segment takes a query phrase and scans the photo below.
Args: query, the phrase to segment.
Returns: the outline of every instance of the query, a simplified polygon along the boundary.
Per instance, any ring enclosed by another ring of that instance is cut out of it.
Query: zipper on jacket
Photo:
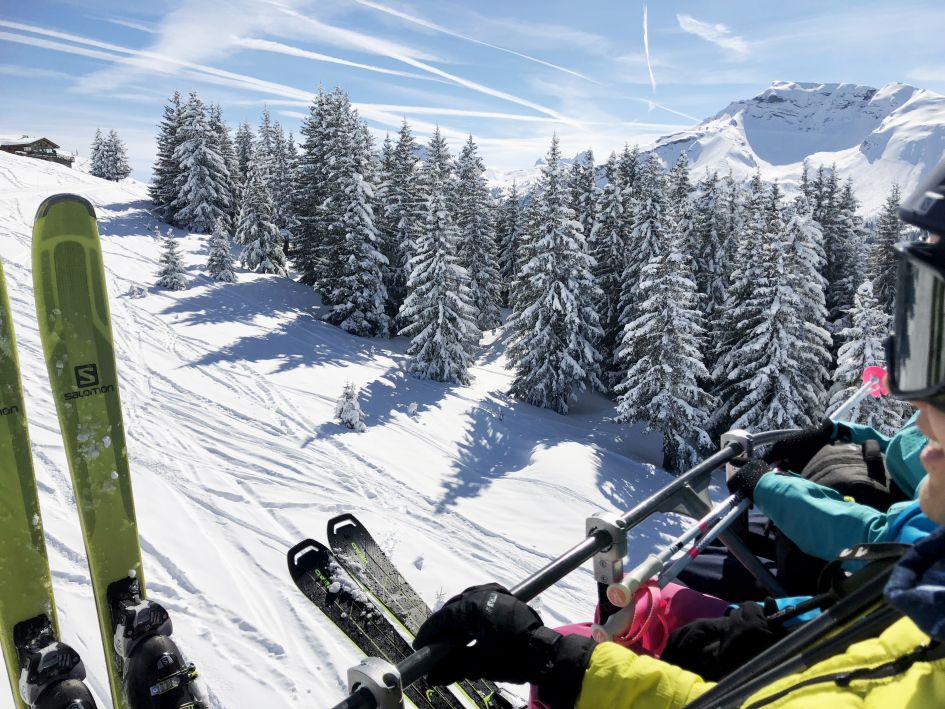
[[[758,709],[786,696],[800,689],[817,684],[832,682],[841,687],[849,687],[853,681],[886,679],[904,673],[913,665],[919,662],[930,662],[945,658],[945,643],[934,641],[928,644],[920,646],[907,654],[880,665],[839,672],[808,679],[752,704],[745,709]]]

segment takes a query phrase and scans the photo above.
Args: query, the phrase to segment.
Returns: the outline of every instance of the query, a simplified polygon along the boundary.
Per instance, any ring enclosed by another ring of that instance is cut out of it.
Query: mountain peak
[[[777,180],[790,191],[796,185],[805,159],[812,168],[834,164],[843,178],[852,177],[866,213],[876,213],[894,182],[908,192],[936,164],[945,150],[945,96],[902,83],[891,83],[878,88],[850,83],[827,83],[776,81],[753,98],[734,101],[719,113],[692,128],[658,140],[653,148],[667,165],[672,165],[683,150],[688,154],[693,175],[703,175],[706,169],[731,172],[741,180],[760,170],[765,180]]]

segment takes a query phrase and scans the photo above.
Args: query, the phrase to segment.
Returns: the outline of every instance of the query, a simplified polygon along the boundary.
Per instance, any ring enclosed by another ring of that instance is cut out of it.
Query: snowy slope
[[[737,180],[747,180],[759,169],[764,180],[780,182],[788,195],[795,193],[805,157],[814,171],[821,165],[828,167],[835,164],[842,179],[852,176],[857,197],[863,202],[861,212],[868,217],[879,211],[893,183],[898,183],[907,195],[945,155],[945,96],[899,83],[889,84],[879,89],[849,84],[823,84],[777,81],[755,98],[736,101],[714,116],[689,129],[661,138],[652,144],[640,146],[642,153],[655,151],[669,168],[684,150],[689,156],[691,177],[697,181],[710,169],[726,175],[730,170]],[[539,178],[540,160],[536,166],[489,177],[494,185],[507,188],[515,181],[521,190]],[[597,155],[598,164],[606,161],[606,155]]]
[[[237,285],[211,285],[202,275],[207,237],[177,233],[194,282],[186,291],[171,293],[153,289],[159,251],[145,185],[136,182],[110,183],[52,164],[0,153],[0,247],[14,310],[42,505],[64,639],[82,652],[100,707],[111,707],[79,529],[35,323],[30,270],[30,232],[34,212],[43,198],[57,192],[75,192],[90,198],[99,213],[147,581],[151,595],[169,606],[181,644],[198,664],[212,691],[214,707],[329,707],[344,695],[345,670],[359,659],[356,649],[298,593],[286,574],[285,551],[304,536],[323,539],[326,520],[348,510],[364,518],[405,574],[431,603],[472,583],[496,580],[511,585],[583,538],[584,517],[598,509],[622,511],[669,479],[654,466],[660,441],[603,421],[612,409],[603,398],[588,395],[567,418],[508,400],[501,336],[487,343],[468,388],[416,380],[405,373],[404,340],[380,341],[355,338],[318,321],[319,301],[311,290],[284,279],[241,272]],[[591,574],[585,568],[542,596],[540,604],[547,623],[589,619],[594,597]],[[368,430],[360,435],[333,423],[333,406],[347,379],[362,385]],[[630,537],[636,558],[642,558],[675,523],[665,519]],[[0,689],[0,709],[13,706],[5,690]]]

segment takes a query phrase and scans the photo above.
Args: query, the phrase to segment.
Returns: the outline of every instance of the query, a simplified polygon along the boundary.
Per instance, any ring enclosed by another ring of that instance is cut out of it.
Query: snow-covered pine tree
[[[184,290],[187,286],[187,280],[181,256],[177,249],[177,242],[169,229],[164,239],[160,261],[157,287],[169,290]]]
[[[353,169],[349,171],[351,181],[345,191],[348,203],[341,222],[338,226],[344,235],[339,254],[338,273],[331,299],[334,304],[330,312],[325,316],[325,320],[353,334],[366,337],[387,336],[389,329],[389,319],[385,309],[387,295],[383,280],[383,270],[388,260],[379,250],[380,238],[375,226],[372,206],[373,190],[360,173]]]
[[[634,199],[641,182],[645,176],[646,165],[641,163],[639,148],[635,144],[632,149],[626,144],[618,159],[617,169],[620,177],[619,181],[623,185],[625,198],[624,213],[630,217],[632,213],[630,201]]]
[[[272,123],[271,116],[267,106],[264,106],[253,150],[253,157],[262,173],[268,178],[270,177],[275,148],[275,144],[277,140],[275,128]],[[267,184],[271,194],[273,185]]]
[[[209,254],[207,268],[209,277],[215,281],[231,283],[236,281],[236,275],[234,269],[234,261],[230,248],[230,238],[225,219],[219,218],[209,241]]]
[[[570,208],[566,177],[561,165],[559,140],[554,136],[538,186],[538,202],[534,211],[535,229],[526,244],[531,257],[524,263],[518,280],[524,284],[516,296],[509,326],[511,334],[508,350],[509,364],[516,370],[510,393],[524,401],[566,414],[575,397],[589,385],[600,390],[600,357],[596,344],[602,333],[593,303],[600,296],[591,271],[592,263],[581,228]]]
[[[176,197],[170,207],[174,216],[173,221],[176,225],[198,233],[210,233],[218,218],[225,215],[227,195],[225,181],[226,167],[217,147],[217,138],[210,129],[204,106],[196,92],[191,92],[187,103],[183,109],[182,123],[178,131],[179,143],[174,153],[174,159],[178,162],[180,169],[175,185]]]
[[[509,192],[501,202],[497,212],[496,223],[496,237],[498,254],[500,289],[500,302],[503,307],[509,307],[511,298],[512,284],[519,270],[519,244],[524,226],[523,222],[524,212],[522,205],[522,197],[519,193],[514,180]]]
[[[681,472],[695,465],[712,444],[706,429],[714,400],[699,383],[709,378],[703,362],[701,348],[703,332],[695,284],[691,279],[690,255],[683,252],[673,235],[666,234],[666,241],[643,269],[636,291],[638,296],[637,319],[627,324],[625,341],[628,352],[618,351],[618,357],[630,364],[624,379],[615,389],[618,394],[616,421],[630,423],[644,421],[648,431],[660,431],[663,437],[663,467],[670,472]]]
[[[388,261],[382,270],[383,280],[387,294],[386,310],[393,322],[400,305],[395,305],[394,298],[389,291],[391,287],[397,288],[394,282],[397,277],[397,272],[400,268],[398,246],[393,235],[394,227],[386,209],[392,202],[395,190],[391,182],[394,171],[394,144],[388,132],[381,148],[378,176],[378,184],[375,194],[378,207],[375,216],[375,226],[379,235],[380,251]],[[398,328],[394,323],[394,332]]]
[[[112,181],[119,181],[128,177],[131,173],[131,169],[128,163],[126,146],[114,129],[111,129],[103,144],[104,152],[104,156],[103,160],[105,173],[104,178]]]
[[[693,207],[693,219],[692,242],[694,246],[694,277],[698,291],[702,296],[700,301],[706,329],[710,331],[718,310],[724,301],[727,286],[728,260],[723,208],[722,192],[717,173],[708,173],[698,184]],[[706,365],[711,370],[714,366],[710,348],[706,348]]]
[[[367,189],[364,198],[373,207],[370,216],[373,230],[374,204],[373,186],[376,182],[377,169],[375,165],[373,142],[365,124],[351,104],[348,94],[339,87],[330,95],[328,164],[322,174],[326,184],[326,196],[320,211],[324,226],[317,252],[321,273],[315,285],[325,305],[334,305],[336,295],[347,292],[347,286],[341,283],[342,275],[341,265],[349,251],[347,226],[347,216],[351,202],[350,190],[354,173],[358,173]]]
[[[385,226],[383,251],[389,262],[385,277],[388,299],[387,311],[392,318],[396,318],[407,295],[407,283],[411,259],[415,249],[415,241],[424,218],[421,206],[420,186],[417,169],[417,145],[405,119],[401,125],[388,162],[382,167],[380,200],[382,207]]]
[[[248,122],[243,121],[239,126],[236,132],[235,139],[235,150],[237,162],[237,182],[241,190],[248,176],[250,163],[253,155],[253,146],[255,142],[255,137]]]
[[[262,170],[252,160],[248,179],[246,183],[236,233],[236,241],[243,245],[241,260],[243,267],[261,273],[286,275],[285,257],[281,247],[281,236],[277,227],[273,222],[273,206]]]
[[[182,99],[180,93],[176,91],[165,106],[162,120],[159,126],[157,138],[157,154],[153,169],[152,179],[149,192],[157,214],[166,221],[172,221],[173,215],[169,208],[176,198],[176,186],[181,167],[173,155],[180,142],[178,132],[183,118]]]
[[[616,156],[612,153],[605,166],[606,183],[599,195],[597,210],[597,219],[590,236],[589,249],[595,262],[593,273],[599,289],[599,296],[595,301],[595,308],[598,314],[602,333],[598,346],[602,359],[603,384],[609,392],[619,381],[615,357],[622,333],[620,318],[620,298],[627,258],[627,221],[624,217],[624,187]]]
[[[732,371],[741,360],[740,346],[750,338],[752,329],[759,323],[747,321],[745,306],[753,293],[754,279],[760,276],[758,260],[762,258],[761,248],[766,232],[764,213],[764,185],[757,171],[743,196],[739,199],[736,184],[731,174],[723,178],[723,194],[726,222],[735,227],[729,241],[728,253],[730,269],[723,304],[712,324],[712,353],[708,359],[716,363],[711,373],[713,383],[712,392],[720,404],[709,423],[714,435],[731,427],[730,412],[744,394],[737,380],[732,378]],[[730,213],[733,208],[737,214]]]
[[[494,329],[501,324],[501,314],[499,310],[499,289],[500,283],[493,216],[493,204],[484,175],[485,168],[474,141],[470,134],[457,162],[457,179],[454,196],[456,223],[459,233],[458,255],[460,264],[468,273],[473,305],[476,309],[479,329],[483,331]]]
[[[850,186],[841,187],[834,165],[828,172],[822,165],[818,170],[815,179],[811,181],[811,190],[814,195],[813,209],[815,218],[823,230],[826,261],[822,272],[827,281],[827,306],[832,330],[837,331],[846,325],[842,320],[852,307],[855,291],[862,279],[860,267],[862,244],[862,222],[855,214],[857,205]]]
[[[304,137],[297,175],[295,214],[300,222],[292,252],[303,283],[315,286],[322,296],[324,303],[330,305],[331,294],[334,290],[334,269],[338,262],[338,254],[343,235],[335,228],[339,223],[347,205],[344,190],[349,183],[350,175],[341,173],[339,166],[346,163],[346,156],[353,146],[359,144],[357,135],[359,120],[346,93],[339,87],[327,94],[321,88],[313,101],[309,114],[303,121],[302,133]],[[367,174],[369,165],[364,165],[362,175]],[[361,161],[370,156],[359,155]]]
[[[866,255],[865,251],[867,234],[863,218],[857,214],[859,203],[854,194],[852,179],[847,179],[840,190],[837,213],[835,223],[837,230],[834,241],[830,243],[825,243],[825,252],[827,248],[833,249],[834,265],[833,280],[828,282],[828,308],[833,307],[831,321],[836,332],[849,324],[848,312],[852,309],[856,290],[865,276]]]
[[[90,148],[89,159],[89,173],[93,176],[106,179],[105,151],[105,141],[102,135],[101,130],[97,128]]]
[[[345,386],[342,394],[336,404],[335,413],[335,417],[338,422],[347,427],[358,432],[362,432],[365,430],[364,415],[359,403],[359,389],[354,383],[349,381]]]
[[[591,234],[596,218],[599,191],[596,184],[596,176],[593,153],[589,148],[583,153],[578,155],[573,163],[569,172],[568,184],[570,195],[570,201],[569,205],[574,212],[576,220],[581,223],[583,236],[586,240],[590,239]]]
[[[641,302],[636,291],[641,278],[642,269],[660,252],[661,245],[666,243],[674,228],[667,198],[666,173],[656,153],[651,153],[638,179],[636,197],[630,202],[633,206],[633,228],[627,238],[627,248],[621,286],[619,323],[620,331],[618,338],[623,356],[616,358],[616,375],[620,381],[634,359],[633,348],[629,346],[634,334],[627,331],[628,325],[638,319],[637,303]]]
[[[894,184],[884,204],[877,223],[874,240],[870,252],[869,271],[876,297],[883,312],[892,314],[894,305],[897,268],[897,260],[892,247],[899,241],[904,240],[904,225],[897,213],[901,199],[901,192],[898,184]]]
[[[526,303],[533,302],[538,296],[530,278],[525,275],[525,267],[536,254],[535,245],[540,230],[541,204],[541,183],[535,182],[529,188],[523,199],[521,219],[521,229],[516,249],[515,256],[518,267],[510,286],[509,304],[514,313],[517,303]]]
[[[468,275],[458,262],[458,233],[447,201],[451,186],[450,157],[445,141],[437,127],[430,141],[427,159],[422,167],[421,176],[425,198],[425,219],[420,228],[411,261],[407,296],[400,313],[400,320],[406,324],[399,333],[412,338],[408,353],[412,358],[410,370],[420,378],[449,382],[468,383],[470,366],[473,356],[473,345],[479,338],[476,314],[468,284]]]
[[[222,114],[222,110],[218,103],[209,107],[208,114],[208,123],[211,133],[215,140],[216,148],[222,159],[225,170],[220,173],[220,185],[224,199],[220,201],[219,206],[224,213],[226,230],[231,233],[235,230],[236,221],[238,217],[240,196],[239,167],[235,148]]]
[[[290,144],[280,123],[275,122],[271,130],[272,144],[272,153],[270,167],[269,184],[274,206],[275,222],[280,231],[283,241],[283,249],[287,254],[291,247],[293,230],[298,226],[298,221],[295,217],[293,204],[295,151],[294,142]]]
[[[680,250],[694,259],[698,259],[698,249],[693,237],[694,223],[693,187],[689,175],[689,161],[687,153],[683,150],[670,171],[667,180],[667,197],[676,240],[680,243]],[[697,268],[702,265],[697,263]]]
[[[725,303],[729,295],[732,273],[739,259],[750,258],[750,244],[741,243],[739,236],[743,228],[745,205],[752,190],[744,190],[738,185],[730,171],[719,182],[718,219],[717,226],[722,250],[720,258],[723,264],[721,283],[717,285],[716,294],[703,303],[707,315],[704,324],[708,332],[705,361],[711,373],[715,371],[719,355],[726,349],[730,334],[727,329],[732,324],[725,321]],[[712,315],[708,314],[708,304],[713,302],[714,310]],[[714,381],[712,392],[717,393],[718,382]],[[757,183],[760,189],[760,176]],[[744,252],[746,245],[749,250]]]
[[[815,278],[819,254],[816,229],[812,227],[803,197],[795,210],[787,210],[787,224],[781,214],[779,190],[774,185],[762,195],[759,208],[754,193],[746,226],[755,244],[752,261],[733,275],[733,289],[744,297],[735,306],[731,316],[742,323],[738,339],[718,362],[728,382],[726,393],[734,428],[761,430],[801,427],[811,424],[822,412],[825,398],[824,384],[830,359],[830,337],[824,327],[823,282]],[[819,314],[819,322],[810,322],[813,313]]]
[[[866,279],[860,286],[855,295],[854,307],[850,313],[851,325],[840,333],[844,341],[839,350],[837,368],[834,373],[829,409],[834,409],[849,398],[862,384],[862,372],[869,366],[885,366],[884,344],[889,332],[889,316],[884,310],[874,294],[875,284]],[[871,427],[887,435],[891,435],[902,428],[907,417],[911,414],[909,406],[890,397],[882,398],[866,397],[851,410],[846,418]]]
[[[322,231],[320,208],[325,198],[325,183],[321,173],[327,153],[326,147],[327,95],[320,86],[318,92],[314,97],[308,114],[302,121],[300,152],[296,174],[295,211],[299,224],[291,251],[295,267],[299,274],[301,282],[310,286],[314,285],[320,273],[317,250]]]

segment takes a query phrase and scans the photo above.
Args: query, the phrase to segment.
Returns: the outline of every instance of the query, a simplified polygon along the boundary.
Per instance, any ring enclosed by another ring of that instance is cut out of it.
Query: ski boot
[[[124,695],[130,709],[206,709],[208,705],[194,663],[187,663],[170,636],[173,628],[169,615],[163,606],[155,602],[141,599],[138,581],[129,578],[112,584],[108,591],[115,629],[114,640],[115,650],[122,659],[122,678]]]
[[[68,645],[57,640],[50,619],[44,614],[18,624],[14,627],[14,640],[19,652],[21,670],[18,684],[21,698],[32,709],[95,709],[96,705],[88,688],[83,681],[86,675],[84,666],[77,652]]]

